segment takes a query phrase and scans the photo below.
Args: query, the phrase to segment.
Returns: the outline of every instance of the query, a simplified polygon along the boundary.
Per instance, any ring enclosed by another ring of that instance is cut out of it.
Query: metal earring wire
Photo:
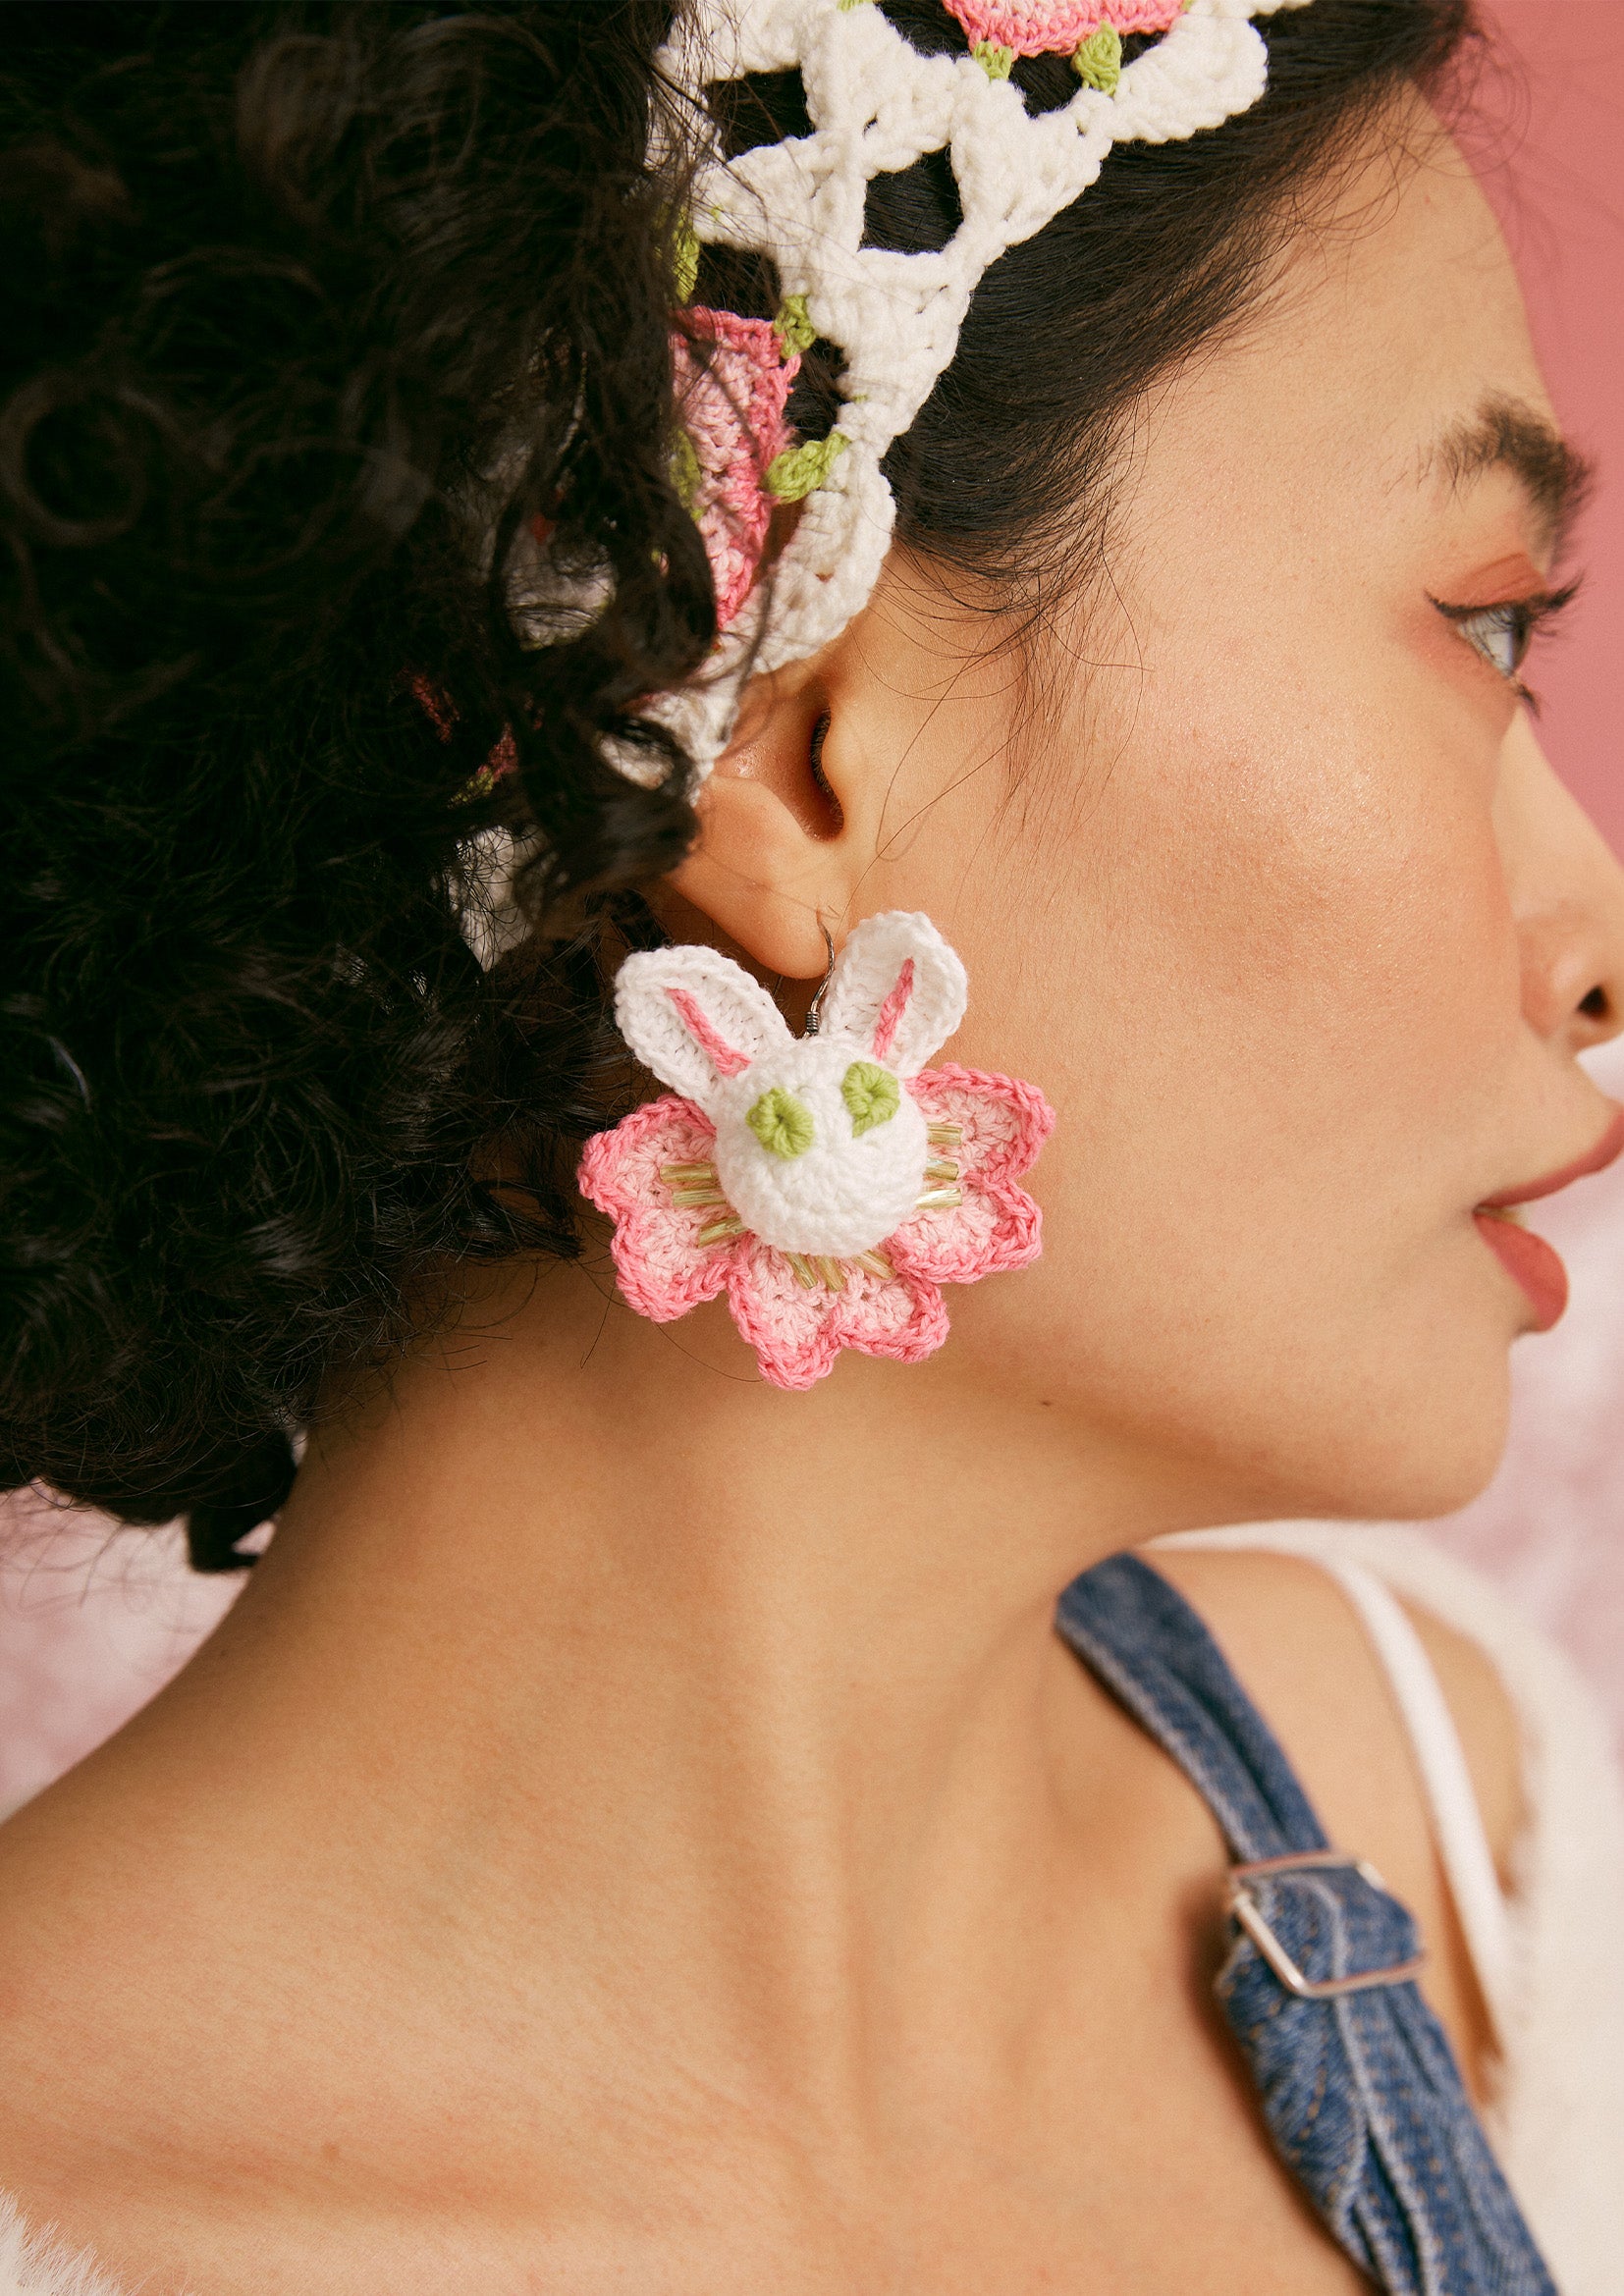
[[[818,1036],[821,1020],[821,1006],[832,980],[835,968],[835,953],[832,936],[826,924],[820,919],[820,926],[826,945],[828,966],[809,1005],[803,1029],[803,1038],[809,1039]]]

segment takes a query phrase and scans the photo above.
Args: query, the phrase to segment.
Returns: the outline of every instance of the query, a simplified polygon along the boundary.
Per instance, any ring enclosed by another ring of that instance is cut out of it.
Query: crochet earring
[[[898,911],[871,917],[852,932],[814,1002],[806,1036],[794,1039],[768,992],[741,967],[712,948],[690,945],[631,954],[617,975],[616,1020],[631,1051],[673,1090],[588,1141],[577,1175],[582,1194],[615,1223],[613,1254],[622,1296],[641,1315],[668,1322],[723,1292],[769,1383],[801,1391],[828,1373],[842,1347],[912,1363],[936,1351],[948,1333],[941,1286],[1029,1264],[1041,1252],[1039,1208],[1019,1185],[1055,1122],[1042,1093],[1019,1080],[926,1061],[960,1025],[967,994],[964,967],[926,916]]]

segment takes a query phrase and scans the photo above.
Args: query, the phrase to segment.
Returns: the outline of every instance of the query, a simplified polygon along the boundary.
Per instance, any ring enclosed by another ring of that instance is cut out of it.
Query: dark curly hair
[[[675,865],[694,833],[681,755],[639,706],[693,674],[716,632],[707,561],[672,479],[671,283],[691,127],[653,63],[672,17],[665,0],[441,8],[409,0],[244,0],[168,5],[12,0],[0,69],[0,199],[13,287],[0,365],[5,726],[0,1086],[0,1442],[7,1488],[33,1482],[135,1523],[187,1517],[198,1568],[235,1567],[239,1539],[280,1505],[324,1379],[404,1344],[428,1278],[470,1258],[577,1251],[571,1167],[613,1086],[601,941],[653,931],[633,891]],[[1003,583],[1098,560],[1119,423],[1153,378],[1242,310],[1287,222],[1289,204],[1406,83],[1430,89],[1467,33],[1467,0],[1317,0],[1265,21],[1272,85],[1255,109],[1189,141],[1118,148],[1095,189],[988,272],[947,373],[888,464],[905,545]],[[502,826],[526,837],[528,940],[487,973],[459,930],[467,839]],[[514,557],[543,518],[553,563],[609,580],[603,611],[564,642],[528,647],[511,610]],[[870,187],[868,240],[909,249],[942,244],[958,220],[950,165],[943,154]],[[798,78],[784,73],[717,92],[716,116],[733,150],[806,124]],[[707,251],[697,300],[771,312],[778,289],[766,266]],[[839,357],[822,344],[805,360],[790,414],[813,435],[831,422]],[[939,0],[882,0],[920,48],[963,47]],[[1064,58],[1016,63],[1029,109],[1064,102],[1076,86]],[[643,751],[650,786],[613,770],[608,745]],[[494,781],[478,770],[506,734],[516,768]]]

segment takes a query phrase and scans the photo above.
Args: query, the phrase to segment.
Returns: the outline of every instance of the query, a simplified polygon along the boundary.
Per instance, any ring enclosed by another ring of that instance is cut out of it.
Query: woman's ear
[[[1008,742],[1010,672],[1000,647],[987,648],[987,619],[920,561],[894,549],[868,605],[821,654],[753,679],[744,696],[736,733],[699,794],[699,841],[652,901],[682,938],[707,938],[701,917],[764,974],[812,983],[827,969],[826,924],[839,947],[846,921],[880,905],[912,906],[916,881],[898,826],[916,823],[951,787],[976,779],[975,766],[1001,755]]]
[[[872,838],[865,847],[857,770],[860,749],[849,706],[842,706],[842,682],[827,656],[753,679],[745,695],[734,739],[716,764],[697,800],[701,835],[669,882],[765,971],[806,981],[823,974],[827,961],[823,923],[834,927],[846,912],[858,880],[872,857]]]

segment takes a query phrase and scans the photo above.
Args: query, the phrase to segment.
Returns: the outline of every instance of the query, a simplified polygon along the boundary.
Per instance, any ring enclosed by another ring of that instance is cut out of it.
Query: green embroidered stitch
[[[697,452],[687,432],[679,428],[674,438],[670,460],[670,472],[672,483],[685,509],[693,515],[703,477]]]
[[[806,299],[803,294],[791,294],[785,297],[779,312],[773,323],[773,330],[784,354],[807,351],[817,339],[817,331],[808,317]]]
[[[826,482],[833,464],[845,450],[847,441],[838,429],[832,431],[822,440],[808,442],[780,454],[768,466],[764,480],[766,488],[777,500],[786,503],[797,502]]]
[[[845,13],[850,12],[859,6],[869,4],[871,0],[838,0],[838,13]],[[1185,4],[1189,5],[1189,0],[1185,0]]]
[[[1075,50],[1071,59],[1072,68],[1084,84],[1108,95],[1115,93],[1121,75],[1121,37],[1113,26],[1103,23]]]
[[[814,1144],[814,1122],[812,1113],[796,1095],[780,1087],[774,1087],[762,1095],[748,1111],[745,1120],[766,1151],[785,1160],[791,1160],[805,1153]]]
[[[678,306],[688,304],[696,288],[701,251],[701,243],[690,222],[684,218],[677,232],[674,252],[674,281],[676,299]]]
[[[851,1116],[853,1136],[858,1137],[890,1120],[896,1114],[900,1101],[898,1081],[889,1071],[869,1061],[856,1061],[849,1066],[841,1082],[841,1096]]]
[[[455,795],[453,802],[459,804],[471,803],[488,795],[495,786],[498,777],[488,763],[479,767],[469,780]]]
[[[1009,80],[1015,51],[1010,47],[984,38],[973,45],[971,53],[992,80]]]

